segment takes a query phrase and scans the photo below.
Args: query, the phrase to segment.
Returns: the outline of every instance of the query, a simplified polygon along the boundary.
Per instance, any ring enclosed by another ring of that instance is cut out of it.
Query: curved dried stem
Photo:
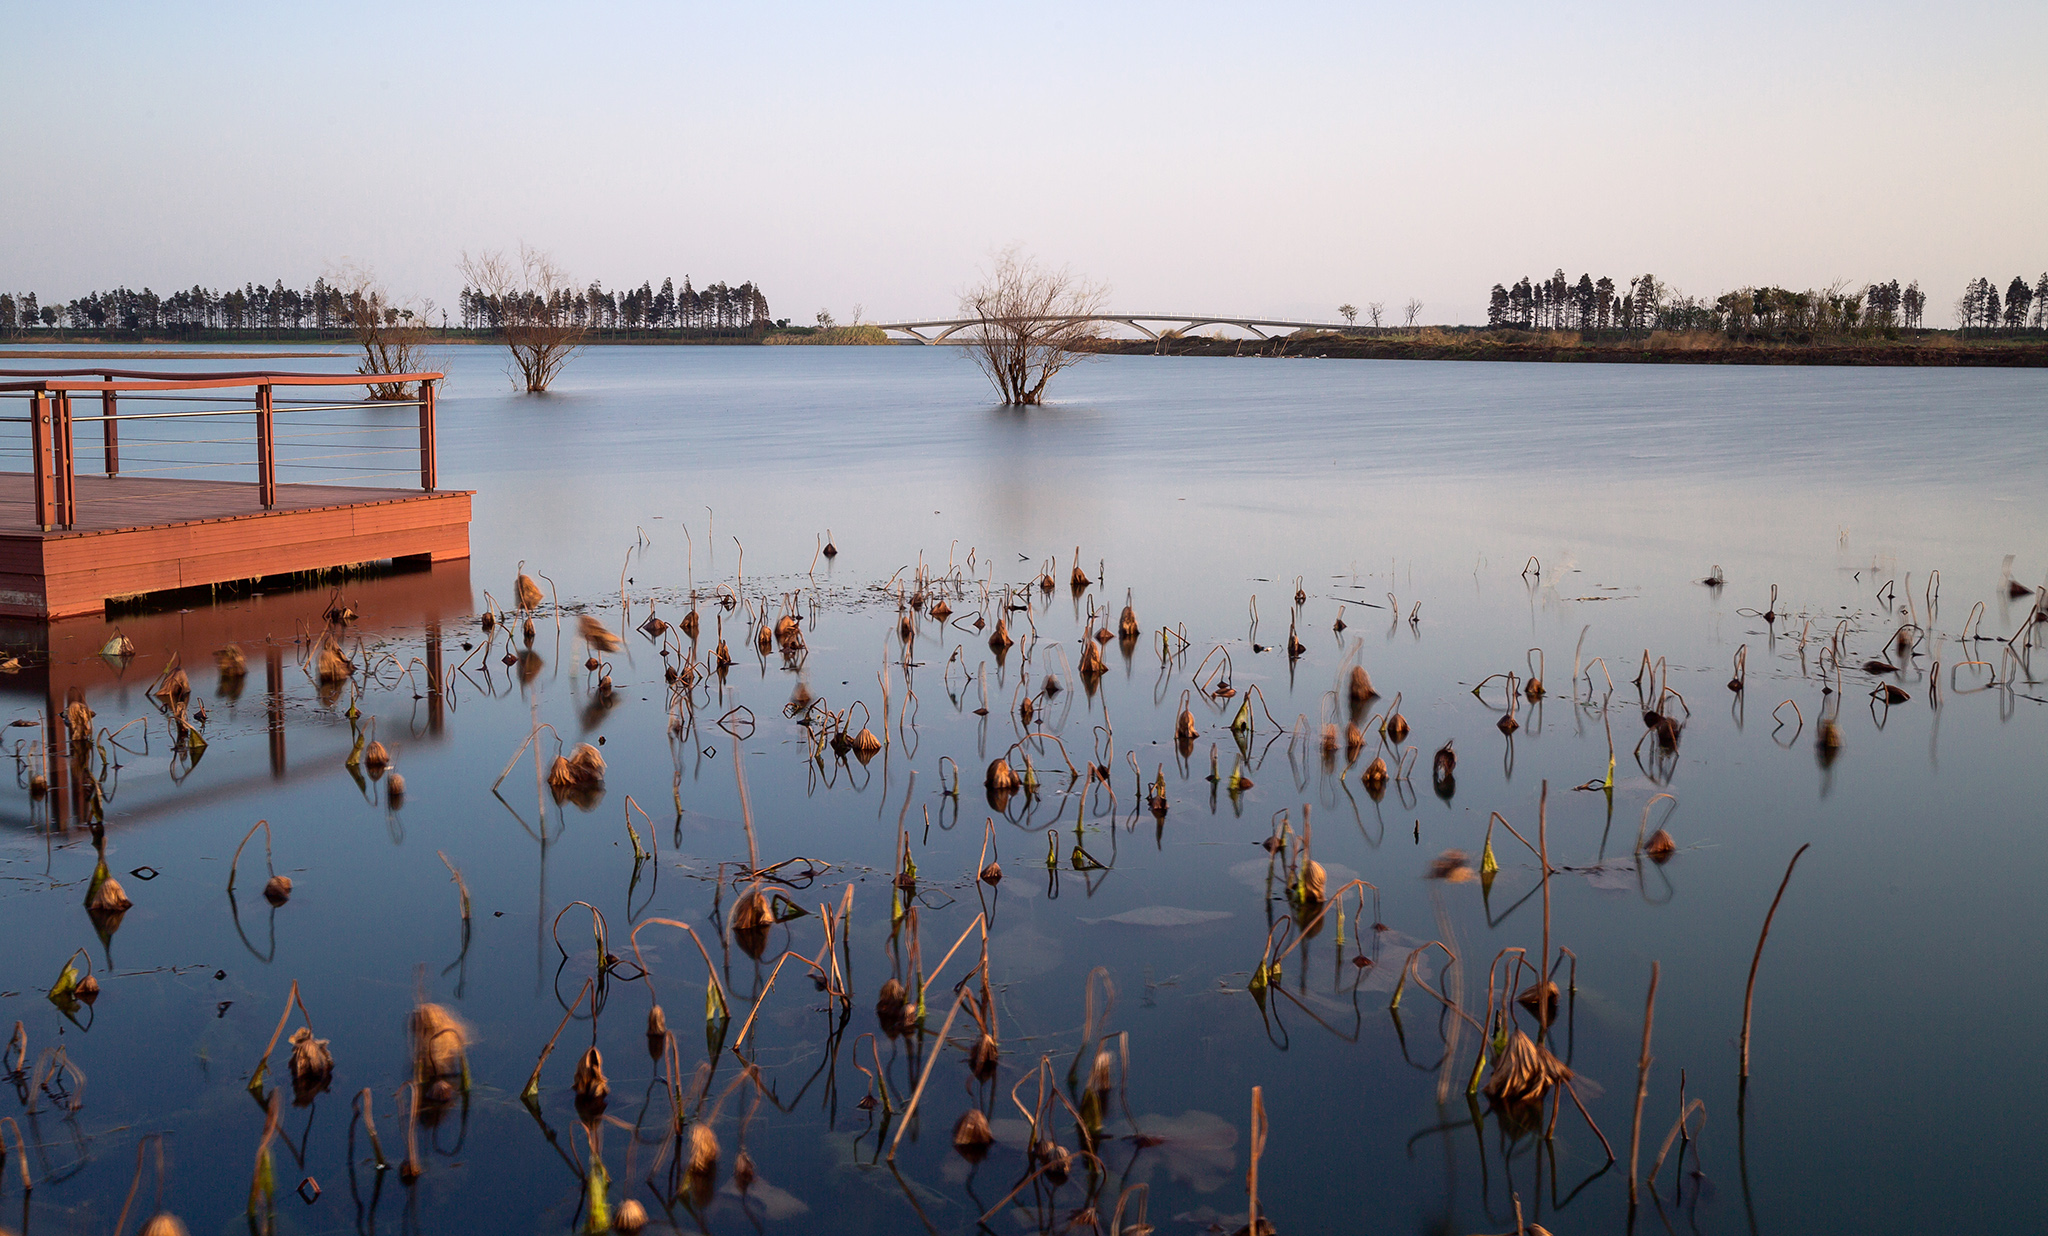
[[[555,1032],[544,1046],[520,1096],[523,1101],[530,1101],[538,1096],[541,1071],[545,1062],[555,1048],[560,1035],[594,985],[594,979],[587,977],[576,998],[567,1009]]]
[[[298,1007],[308,1030],[312,1029],[310,1015],[305,1006],[297,982],[292,980],[287,998],[279,1020],[252,1074],[248,1087],[251,1092],[260,1094],[263,1081],[267,1072],[268,1059],[282,1034],[294,1004]]]
[[[651,995],[654,991],[650,972],[645,963],[637,943],[638,931],[655,924],[673,927],[686,932],[697,946],[706,966],[709,979],[721,1010],[729,1010],[729,1004],[716,967],[701,939],[690,925],[676,920],[665,918],[649,918],[636,925],[629,936],[629,943],[632,948],[636,963],[641,969]]]
[[[265,849],[266,865],[274,873],[271,847],[272,835],[267,820],[260,819],[251,828],[239,844],[231,861],[230,875],[226,890],[232,895],[235,888],[239,856],[248,841],[260,827],[265,833]]]
[[[1811,845],[1807,843],[1802,845],[1789,862],[1780,886],[1763,923],[1746,985],[1743,1022],[1740,1044],[1741,1068],[1740,1076],[1745,1082],[1749,1074],[1749,1050],[1751,1018],[1755,981],[1762,954],[1774,916],[1797,862]]]

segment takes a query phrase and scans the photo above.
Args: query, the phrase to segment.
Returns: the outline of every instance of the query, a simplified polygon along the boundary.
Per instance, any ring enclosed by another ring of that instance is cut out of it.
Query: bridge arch
[[[1205,326],[1226,326],[1246,330],[1263,342],[1272,340],[1277,335],[1305,329],[1348,334],[1357,334],[1357,327],[1342,323],[1222,315],[1166,313],[1150,314],[1101,313],[1076,316],[1060,315],[1044,320],[1066,322],[1092,321],[1122,326],[1136,331],[1149,341],[1158,342],[1169,329],[1188,334]],[[878,329],[910,337],[904,341],[925,344],[947,343],[961,332],[982,323],[977,317],[877,323]]]

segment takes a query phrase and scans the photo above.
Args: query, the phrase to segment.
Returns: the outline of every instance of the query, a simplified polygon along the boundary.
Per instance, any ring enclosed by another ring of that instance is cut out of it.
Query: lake
[[[2028,1047],[2048,1004],[2035,905],[2042,866],[2047,627],[2009,590],[2048,574],[2048,376],[2039,372],[1108,357],[1056,380],[1053,405],[1028,411],[990,405],[987,383],[951,348],[594,347],[543,398],[512,393],[500,352],[450,347],[441,405],[441,482],[476,490],[472,560],[299,588],[149,604],[106,619],[8,628],[7,721],[39,718],[49,683],[86,683],[104,829],[52,824],[31,788],[33,727],[7,730],[19,791],[4,809],[0,1023],[20,1021],[0,1222],[28,1232],[110,1231],[135,1180],[130,1230],[161,1204],[197,1232],[242,1230],[267,1103],[248,1086],[293,986],[333,1051],[332,1084],[295,1096],[285,1069],[296,1006],[258,1089],[277,1093],[273,1202],[258,1215],[281,1232],[568,1232],[588,1225],[593,1149],[614,1209],[641,1205],[654,1231],[1108,1231],[1120,1199],[1160,1232],[1236,1231],[1247,1224],[1253,1090],[1270,1121],[1257,1178],[1260,1213],[1280,1231],[1510,1232],[1521,1214],[1556,1233],[1629,1225],[1629,1146],[1652,963],[1659,967],[1640,1168],[1675,1141],[1633,1221],[1644,1231],[2013,1230],[2032,1226]],[[1495,992],[1532,984],[1546,943],[1562,990],[1545,1031],[1530,1008],[1492,1010],[1542,1043],[1573,1075],[1537,1101],[1468,1094]],[[424,1081],[415,1162],[404,1158],[414,1081],[409,1016],[431,1002],[465,1026],[466,1066]],[[173,649],[204,708],[206,749],[179,749],[149,692]],[[556,795],[522,749],[602,744],[602,787]],[[354,609],[347,680],[317,680],[324,612]],[[529,650],[517,618],[485,630],[484,607],[509,614],[522,562],[547,593]],[[1754,983],[1749,1080],[1740,1083],[1744,999],[1759,930],[1801,846]],[[101,851],[134,906],[111,921],[84,908]],[[78,949],[101,991],[89,1005],[44,996]],[[709,1171],[686,1172],[672,1115],[720,1147]],[[610,1079],[602,1116],[571,1087],[595,1045]],[[1309,837],[1326,899],[1302,899],[1286,873]],[[763,932],[730,927],[755,885],[781,918]],[[786,613],[802,647],[757,651],[756,629]],[[346,765],[360,734],[390,750],[381,778]],[[1036,788],[992,794],[987,774],[1003,758]],[[966,1155],[953,1145],[971,1110],[994,1143]],[[662,1004],[674,1052],[649,1050],[648,1010]],[[867,729],[883,746],[866,761],[829,740]],[[352,1111],[366,1088],[388,1171]],[[623,636],[618,651],[591,653],[584,618]],[[731,1017],[707,1023],[707,956]],[[210,655],[232,641],[249,673],[223,678]],[[877,1007],[886,980],[909,984],[913,1008]],[[992,1070],[975,1068],[984,1017],[1000,1047]],[[1379,694],[1353,707],[1349,671],[1362,667]],[[642,634],[650,612],[697,639]],[[293,881],[289,901],[263,898],[273,870]],[[531,1103],[521,1091],[560,1025]],[[410,412],[371,413],[362,427],[404,426]],[[133,657],[98,655],[117,626]]]

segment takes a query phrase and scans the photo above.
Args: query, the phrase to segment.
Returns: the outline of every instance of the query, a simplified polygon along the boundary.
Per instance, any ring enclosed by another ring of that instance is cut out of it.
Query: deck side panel
[[[0,472],[0,616],[54,618],[100,613],[106,599],[396,558],[459,559],[469,557],[470,493],[281,484],[276,509],[264,510],[253,498],[255,487],[147,478],[79,477],[78,523],[70,530],[45,533],[28,524],[30,477]]]

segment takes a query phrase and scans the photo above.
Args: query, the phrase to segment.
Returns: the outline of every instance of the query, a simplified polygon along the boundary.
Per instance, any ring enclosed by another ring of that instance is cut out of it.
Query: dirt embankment
[[[1185,337],[1160,340],[1104,340],[1092,350],[1110,354],[1151,354],[1185,356],[1295,357],[1420,360],[1767,365],[2037,367],[2048,367],[2048,341],[1997,339],[1978,341],[1939,335],[1929,340],[1778,342],[1736,341],[1717,335],[1652,336],[1623,341],[1552,340],[1542,335],[1517,332],[1451,332],[1427,330],[1414,334],[1364,336],[1321,334],[1264,341]]]

